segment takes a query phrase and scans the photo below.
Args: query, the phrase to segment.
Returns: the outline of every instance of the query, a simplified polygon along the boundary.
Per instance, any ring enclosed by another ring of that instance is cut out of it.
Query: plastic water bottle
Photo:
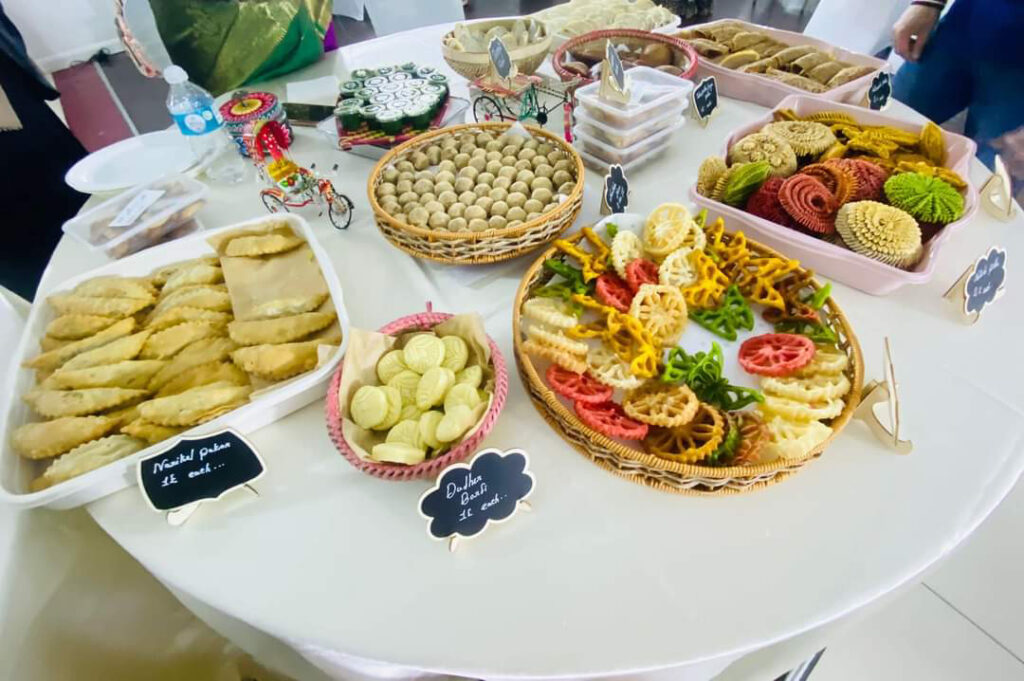
[[[213,180],[228,183],[240,182],[246,175],[246,165],[223,128],[223,122],[214,105],[214,99],[208,91],[189,81],[186,71],[179,66],[171,65],[164,70],[163,77],[170,87],[166,102],[169,113],[181,132],[187,139],[197,162],[205,165],[205,174]]]

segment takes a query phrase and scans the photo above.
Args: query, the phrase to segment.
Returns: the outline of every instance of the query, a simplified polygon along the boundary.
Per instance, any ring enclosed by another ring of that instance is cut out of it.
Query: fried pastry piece
[[[744,73],[764,73],[770,68],[775,68],[779,65],[776,59],[770,57],[766,57],[740,67],[737,70]]]
[[[252,257],[282,253],[293,249],[305,243],[303,239],[293,234],[272,233],[263,235],[240,236],[233,239],[227,243],[224,249],[225,255],[233,257]]]
[[[76,295],[91,297],[135,298],[147,300],[152,302],[156,294],[156,289],[148,280],[141,278],[133,278],[113,276],[102,276],[85,281],[75,287],[74,291]]]
[[[219,259],[215,256],[207,256],[200,258],[168,264],[154,271],[149,278],[156,286],[164,286],[169,278],[182,269],[187,269],[199,265],[219,265]]]
[[[138,408],[144,398],[139,398],[138,401],[133,401],[128,404],[131,406],[124,406],[114,409],[106,411],[99,415],[115,420],[117,427],[122,427],[139,417]]]
[[[751,47],[758,43],[764,42],[767,37],[763,34],[759,32],[746,31],[742,31],[735,34],[732,38],[729,43],[732,51],[737,52]]]
[[[81,416],[93,414],[122,405],[131,400],[146,395],[147,391],[118,388],[95,388],[76,390],[55,390],[35,388],[24,396],[25,401],[29,403],[37,413],[48,418],[54,418],[66,416]]]
[[[830,79],[846,67],[844,63],[837,61],[830,61],[821,64],[813,68],[806,73],[807,77],[824,85],[828,83]]]
[[[137,357],[151,332],[145,330],[129,336],[123,337],[91,350],[79,354],[64,364],[61,368],[65,370],[81,369],[115,363]]]
[[[49,336],[43,336],[40,340],[40,349],[44,352],[48,352],[65,346],[73,342],[72,340],[65,340],[59,339]]]
[[[134,319],[128,318],[121,320],[92,336],[62,346],[34,357],[23,363],[24,367],[46,370],[54,370],[78,355],[101,347],[111,342],[128,335],[134,330],[136,324]]]
[[[318,293],[303,297],[285,298],[274,299],[256,306],[248,318],[253,319],[270,319],[279,317],[299,314],[315,310],[321,306],[328,297],[328,293]]]
[[[159,360],[127,360],[107,365],[101,365],[83,369],[59,370],[53,374],[43,383],[43,387],[55,389],[80,389],[110,387],[116,387],[132,389],[145,389],[152,376],[168,362]]]
[[[311,341],[274,345],[259,345],[240,348],[231,354],[232,360],[245,371],[256,376],[270,380],[281,380],[316,368],[318,355],[317,346],[324,344],[319,341]]]
[[[788,64],[816,50],[812,45],[798,45],[785,48],[777,52],[773,55],[779,60],[780,64]]]
[[[776,55],[789,47],[783,43],[772,41],[772,44],[758,50],[762,57],[768,57]]]
[[[849,82],[873,72],[876,68],[869,66],[849,66],[836,73],[827,83],[827,87],[830,89]]]
[[[218,266],[201,263],[190,267],[177,270],[168,278],[162,289],[161,293],[165,295],[175,290],[189,286],[218,284],[224,281],[223,270]]]
[[[69,314],[60,316],[52,320],[46,327],[45,334],[55,339],[66,340],[79,340],[93,335],[114,324],[118,318],[91,315]]]
[[[167,311],[176,307],[185,306],[223,312],[231,311],[231,303],[226,287],[221,285],[201,285],[183,288],[173,291],[159,300],[148,318],[150,322],[157,318]]]
[[[826,87],[817,82],[799,75],[775,69],[770,68],[766,71],[765,75],[786,84],[797,87],[812,93],[821,93],[826,91]]]
[[[327,327],[315,333],[301,339],[303,341],[317,341],[321,344],[330,345],[340,345],[343,337],[341,328],[339,323],[336,321]]]
[[[155,424],[174,427],[195,425],[212,419],[246,402],[252,390],[252,386],[237,386],[224,383],[214,383],[188,390],[179,394],[152,400],[141,405],[140,412],[142,418]]]
[[[250,384],[249,376],[233,363],[226,361],[219,361],[198,365],[186,370],[176,376],[160,388],[155,397],[164,397],[177,394],[198,387],[215,383],[225,383],[233,385],[242,386]]]
[[[151,335],[144,345],[140,354],[143,359],[170,359],[188,345],[202,338],[223,337],[227,331],[223,324],[212,324],[204,322],[195,321],[193,322],[185,322],[165,329]]]
[[[155,332],[186,322],[203,322],[226,325],[232,318],[231,313],[186,306],[179,306],[167,310],[151,320],[146,327]]]
[[[832,61],[832,58],[827,54],[817,51],[812,51],[797,59],[791,62],[787,65],[787,69],[801,75],[807,75],[807,73],[816,67],[827,62]]]
[[[692,47],[702,56],[709,59],[714,59],[728,54],[730,50],[727,45],[705,38],[694,38],[688,40]]]
[[[334,313],[310,312],[291,316],[265,320],[235,321],[228,324],[228,332],[231,338],[240,345],[277,344],[291,342],[327,327],[335,318]]]
[[[223,337],[214,337],[195,341],[180,352],[152,378],[148,386],[150,390],[158,391],[173,379],[192,367],[213,362],[217,362],[227,359],[232,351],[239,347],[231,339]]]
[[[743,50],[722,57],[717,63],[726,68],[735,69],[760,59],[760,55],[756,52],[752,50]]]
[[[152,303],[152,298],[148,299],[121,297],[92,297],[75,294],[57,294],[46,298],[50,305],[60,314],[82,314],[120,318],[130,317],[148,306]]]
[[[24,424],[15,430],[12,437],[13,448],[24,458],[33,459],[50,458],[64,453],[80,445],[104,436],[118,425],[118,420],[105,416],[84,416],[80,417],[64,417],[49,421]]]
[[[170,438],[184,431],[185,427],[162,426],[148,421],[140,417],[135,419],[121,428],[121,432],[144,441],[151,445]]]
[[[145,442],[124,434],[105,437],[79,446],[53,461],[43,474],[30,483],[32,491],[39,491],[96,469],[137,452],[145,447]]]

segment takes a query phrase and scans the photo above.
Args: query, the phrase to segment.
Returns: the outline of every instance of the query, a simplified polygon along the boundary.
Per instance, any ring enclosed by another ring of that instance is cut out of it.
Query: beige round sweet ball
[[[411,161],[407,159],[404,159],[399,161],[396,165],[397,170],[400,172],[408,172],[413,173],[416,169]]]
[[[452,183],[455,181],[456,177],[454,173],[450,171],[444,170],[440,171],[434,175],[433,179],[435,183],[443,182]]]
[[[537,155],[537,151],[532,148],[526,147],[519,151],[517,156],[519,160],[529,161]]]
[[[460,193],[462,192],[471,191],[475,183],[472,178],[463,176],[456,179],[453,185],[455,191]]]
[[[527,195],[522,192],[511,192],[507,195],[506,200],[507,204],[511,207],[524,207],[524,206],[528,199]]]
[[[438,172],[449,172],[453,174],[458,170],[453,161],[446,159],[440,161],[438,165]]]
[[[438,229],[446,229],[451,219],[445,212],[436,212],[431,214],[428,220],[428,224],[431,228]]]
[[[482,208],[485,212],[489,214],[491,208],[494,202],[489,196],[483,195],[485,196],[478,196],[478,197],[474,205]]]
[[[464,153],[471,156],[473,151],[475,151],[476,147],[475,143],[471,142],[463,142],[459,147],[459,152]]]
[[[434,184],[434,192],[439,196],[443,193],[449,191],[454,191],[454,186],[449,182],[439,182]]]
[[[462,217],[466,208],[466,204],[461,202],[456,202],[449,206],[446,212],[451,218],[455,218]]]
[[[423,170],[431,165],[428,157],[425,153],[417,151],[412,154],[411,158],[413,165],[416,170]]]
[[[426,226],[428,222],[430,214],[423,206],[417,206],[408,212],[408,223],[417,226]]]
[[[473,204],[476,200],[476,195],[472,190],[468,190],[459,194],[458,201],[468,206]]]
[[[477,218],[469,221],[468,226],[470,231],[477,232],[486,231],[489,227],[488,223],[485,219],[481,218]]]
[[[541,217],[541,213],[539,212],[531,212],[527,214],[527,221],[531,221],[540,217]]]
[[[505,217],[500,215],[492,215],[488,220],[488,224],[490,229],[502,229],[507,226],[507,221]]]
[[[495,162],[501,163],[502,155],[499,151],[486,151],[485,158],[488,163]]]
[[[441,202],[436,200],[432,200],[423,204],[423,207],[431,214],[439,212],[445,212],[446,210],[445,206]]]
[[[445,160],[452,160],[458,154],[457,150],[454,146],[452,147],[446,147],[442,148],[441,155],[442,162]]]
[[[492,140],[487,143],[484,147],[488,153],[500,151],[501,147],[501,143],[496,140]]]
[[[500,169],[497,174],[498,177],[507,178],[514,181],[517,172],[513,165],[503,165]]]
[[[457,169],[462,169],[466,167],[470,160],[470,156],[468,153],[460,152],[453,157],[453,161]]]
[[[419,179],[414,182],[413,187],[413,191],[420,195],[424,194],[428,192],[432,192],[434,185],[429,179]]]
[[[492,200],[497,201],[505,201],[508,195],[507,189],[496,187],[492,188],[488,195]]]
[[[482,172],[486,166],[486,159],[481,155],[479,156],[475,156],[471,158],[469,163],[469,167],[475,168],[478,172]]]
[[[505,201],[499,200],[492,200],[489,211],[492,216],[503,216],[507,214],[509,207]]]
[[[516,162],[513,166],[517,172],[524,170],[532,170],[532,164],[529,160],[521,159],[516,161]]]
[[[474,186],[473,191],[477,196],[477,197],[486,196],[489,194],[491,187],[488,185],[481,183]]]
[[[517,227],[522,224],[523,224],[523,220],[511,220],[507,222],[506,227],[510,229]]]
[[[534,174],[538,177],[553,178],[554,172],[554,168],[545,161],[534,167]]]
[[[496,177],[491,186],[494,188],[500,188],[505,190],[509,189],[512,183],[512,178],[504,176],[500,176]]]
[[[449,231],[458,232],[468,231],[468,223],[463,217],[454,217],[449,220],[447,227]]]
[[[487,216],[487,211],[483,206],[477,205],[468,205],[463,214],[463,215],[467,220],[480,219],[485,219]]]
[[[495,140],[494,135],[489,132],[484,131],[476,134],[475,140],[478,145],[483,146],[490,142]]]
[[[436,201],[436,195],[432,192],[426,192],[423,194],[419,195],[419,201],[421,204],[425,204],[431,201]]]
[[[384,169],[382,173],[382,177],[383,181],[393,183],[397,181],[399,172],[398,169],[393,166],[389,166]]]
[[[496,176],[503,167],[500,160],[488,160],[485,168],[485,172]]]
[[[426,150],[426,154],[428,161],[430,165],[435,165],[439,163],[440,159],[441,150],[440,146],[436,145],[430,145]]]
[[[539,188],[531,191],[531,198],[539,201],[544,204],[548,203],[552,200],[553,192],[549,189]]]
[[[522,205],[523,209],[526,211],[528,215],[535,213],[540,213],[543,209],[544,204],[540,201],[535,199],[530,199],[525,201]]]
[[[453,191],[447,190],[441,192],[438,196],[438,200],[446,209],[458,202],[458,195]]]
[[[524,142],[523,147],[525,149],[536,150],[540,143],[535,139],[532,138]]]
[[[572,181],[561,184],[557,189],[557,193],[568,196],[574,191],[576,187],[576,183]]]
[[[502,165],[511,167],[515,165],[518,160],[514,154],[510,155],[506,155],[501,158]]]
[[[571,162],[567,159],[562,158],[553,162],[552,167],[557,171],[562,170],[567,172],[572,170],[573,166]]]
[[[515,206],[509,208],[505,216],[509,222],[521,221],[525,220],[527,213],[522,207]]]
[[[384,182],[378,185],[376,193],[378,197],[381,197],[391,195],[396,195],[396,187],[394,183],[388,182]]]
[[[480,171],[475,167],[471,165],[467,165],[459,170],[458,177],[467,177],[471,179],[475,179]]]
[[[476,179],[477,184],[483,184],[489,186],[494,182],[495,176],[491,173],[485,171],[479,174]]]
[[[554,185],[559,186],[568,182],[572,182],[574,179],[570,173],[564,170],[557,170],[552,174],[551,178]]]
[[[411,180],[405,179],[399,179],[395,184],[396,190],[396,194],[400,195],[406,192],[412,191],[413,183]]]
[[[525,182],[519,180],[515,180],[512,184],[509,189],[509,193],[517,193],[529,194],[530,190],[529,185]]]
[[[542,177],[535,177],[530,184],[531,190],[535,190],[541,188],[549,190],[553,190],[553,184],[550,178]]]
[[[436,179],[434,173],[428,170],[420,170],[415,173],[414,177],[414,181],[425,179],[432,182]]]
[[[545,157],[555,149],[550,143],[544,142],[540,142],[536,148],[536,152],[540,155]]]
[[[403,192],[403,193],[399,195],[397,199],[400,204],[404,204],[412,202],[419,202],[419,194],[413,191]]]
[[[535,175],[532,171],[527,169],[523,169],[518,172],[515,179],[518,182],[523,182],[530,185],[534,179]]]
[[[385,211],[387,214],[392,215],[401,212],[401,207],[397,200],[392,196],[386,196],[380,203],[381,209]]]

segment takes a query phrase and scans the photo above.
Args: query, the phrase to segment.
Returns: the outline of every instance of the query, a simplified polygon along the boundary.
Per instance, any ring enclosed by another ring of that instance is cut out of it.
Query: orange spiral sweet
[[[849,201],[872,200],[880,200],[883,194],[883,186],[890,173],[877,164],[866,160],[856,158],[844,159],[830,159],[823,162],[825,166],[835,166],[843,169],[857,178],[857,187]]]
[[[818,178],[804,174],[798,174],[785,179],[779,191],[779,200],[784,210],[801,226],[815,233],[825,235],[835,232],[834,218],[839,205],[831,191]]]
[[[816,178],[830,190],[835,198],[837,205],[841,206],[850,200],[856,194],[858,187],[857,177],[844,168],[833,164],[816,163],[807,166],[800,170],[800,174],[809,175]]]

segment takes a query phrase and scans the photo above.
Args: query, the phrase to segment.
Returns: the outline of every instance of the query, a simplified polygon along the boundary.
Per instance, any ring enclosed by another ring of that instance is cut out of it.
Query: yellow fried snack
[[[527,337],[538,342],[564,351],[572,355],[584,356],[587,353],[588,347],[586,343],[571,338],[559,331],[546,328],[542,325],[532,324],[527,330]]]
[[[632,390],[642,385],[643,381],[631,373],[629,365],[621,360],[605,344],[595,348],[591,348],[587,355],[587,361],[586,365],[591,375],[600,382],[611,387],[626,390]]]
[[[110,387],[116,387],[134,389],[145,389],[153,375],[165,365],[166,361],[156,360],[126,360],[115,363],[80,369],[60,369],[46,379],[43,385],[48,388],[61,389],[80,389]]]
[[[26,394],[24,398],[36,412],[45,417],[52,418],[67,416],[81,416],[95,414],[104,410],[115,408],[137,398],[145,396],[147,392],[143,390],[116,388],[95,388],[75,390],[54,390],[37,388]]]
[[[138,407],[143,398],[139,398],[139,401],[131,400],[127,406],[123,406],[115,409],[103,411],[100,415],[115,421],[118,427],[122,427],[128,423],[138,418]]]
[[[158,318],[170,309],[183,306],[211,310],[219,312],[227,312],[231,310],[231,302],[226,287],[222,285],[204,285],[184,288],[173,291],[160,299],[148,317],[148,321],[152,321]]]
[[[674,346],[682,335],[688,321],[687,306],[680,287],[660,284],[642,284],[634,296],[631,303],[629,313],[640,322],[656,343],[662,346]]]
[[[697,250],[692,253],[692,261],[697,274],[697,283],[683,289],[684,300],[688,306],[699,308],[709,308],[717,306],[730,282],[729,278],[721,271],[715,263],[705,252]]]
[[[121,297],[92,297],[75,294],[57,294],[47,298],[48,303],[60,314],[81,314],[121,318],[129,317],[149,306],[152,302],[152,297],[148,299]]]
[[[303,296],[288,298],[279,298],[264,302],[254,307],[247,319],[268,319],[314,311],[321,306],[328,297],[328,293],[316,293]]]
[[[121,361],[133,359],[137,357],[151,332],[146,330],[117,339],[91,350],[78,354],[60,367],[64,370],[74,370],[116,363]]]
[[[114,324],[117,320],[116,318],[91,315],[70,314],[57,317],[48,324],[45,331],[45,335],[55,339],[66,340],[79,340],[93,335]]]
[[[282,253],[294,249],[306,242],[303,239],[293,234],[283,234],[273,233],[263,235],[241,236],[231,239],[224,248],[224,254],[233,257],[255,257]]]
[[[669,254],[659,266],[659,284],[683,288],[692,285],[697,281],[698,275],[691,262],[691,256],[693,249],[686,247],[681,247]]]
[[[737,285],[744,296],[751,300],[776,309],[785,310],[785,301],[774,285],[799,268],[799,261],[785,260],[771,256],[760,258],[750,258],[746,260],[736,280]]]
[[[233,321],[228,326],[228,333],[233,340],[240,345],[276,344],[294,341],[329,326],[337,316],[333,313],[317,312],[309,312],[291,316],[263,320]]]
[[[142,349],[140,356],[144,359],[170,359],[188,345],[203,338],[220,337],[225,336],[225,327],[221,325],[195,321],[196,322],[185,322],[154,333],[147,340]]]
[[[40,348],[43,352],[47,352],[66,346],[74,341],[58,339],[48,336],[44,336],[39,341]]]
[[[231,314],[227,312],[221,312],[194,307],[184,306],[178,306],[167,310],[150,320],[146,328],[155,332],[186,322],[204,322],[214,324],[226,324],[232,320]]]
[[[223,361],[213,361],[186,369],[162,386],[156,393],[156,397],[164,397],[180,393],[193,388],[214,383],[226,383],[239,386],[250,385],[250,380],[247,374],[231,362]]]
[[[63,365],[76,356],[103,346],[113,341],[126,336],[135,329],[135,319],[127,318],[119,321],[94,335],[68,344],[36,356],[24,362],[22,366],[44,370],[53,370]]]
[[[776,416],[766,422],[769,440],[762,449],[759,457],[762,462],[775,460],[780,458],[791,460],[804,458],[831,435],[832,429],[817,421],[803,422],[794,422]]]
[[[624,280],[626,276],[626,266],[635,259],[643,257],[643,247],[639,236],[634,232],[627,230],[620,230],[613,238],[611,248],[611,257],[612,265],[616,272]]]
[[[245,403],[252,390],[252,386],[236,386],[227,384],[215,383],[188,390],[179,394],[151,400],[140,405],[139,411],[142,418],[157,425],[170,426],[192,426],[212,419]]]
[[[643,444],[646,450],[658,457],[681,463],[694,463],[707,457],[718,447],[724,437],[724,419],[718,409],[701,402],[694,417],[684,425],[676,428],[651,428]]]
[[[163,286],[169,278],[182,269],[188,269],[194,266],[202,264],[214,266],[219,264],[219,258],[215,256],[206,256],[200,258],[168,264],[152,272],[148,279],[156,286]]]
[[[241,348],[231,353],[232,360],[246,372],[270,380],[281,380],[314,369],[317,364],[318,354],[317,347],[324,344],[317,341],[272,345],[260,345]]]
[[[148,421],[142,418],[136,418],[121,428],[121,432],[144,441],[151,445],[163,441],[183,432],[187,428],[183,427],[162,426]]]
[[[700,403],[695,393],[688,386],[667,384],[651,381],[627,394],[622,404],[624,411],[634,419],[652,425],[664,427],[678,427],[690,422],[696,415]]]
[[[605,271],[607,260],[586,252],[576,245],[564,239],[557,239],[552,243],[557,249],[576,259],[580,263],[584,281],[590,281],[596,278]]]
[[[926,157],[933,165],[941,167],[945,165],[945,146],[941,128],[929,120],[921,129],[918,141],[918,147],[922,155]]]
[[[168,278],[161,291],[162,296],[175,290],[190,286],[217,284],[224,281],[223,270],[218,266],[201,263],[190,267],[177,270]]]
[[[137,298],[152,302],[156,294],[156,288],[147,279],[112,276],[102,276],[90,279],[76,286],[73,291],[76,295],[91,297]]]
[[[101,467],[139,451],[145,447],[145,442],[126,435],[112,435],[79,446],[53,461],[43,474],[31,482],[31,489],[34,493]]]
[[[188,346],[180,352],[152,378],[148,386],[150,390],[158,391],[173,379],[189,369],[201,365],[226,360],[238,346],[230,338],[216,337],[198,340]]]
[[[80,445],[103,436],[115,428],[119,423],[117,419],[101,416],[83,416],[81,417],[63,417],[50,421],[24,424],[15,430],[12,437],[12,446],[23,458],[34,459],[50,458],[64,453]]]

